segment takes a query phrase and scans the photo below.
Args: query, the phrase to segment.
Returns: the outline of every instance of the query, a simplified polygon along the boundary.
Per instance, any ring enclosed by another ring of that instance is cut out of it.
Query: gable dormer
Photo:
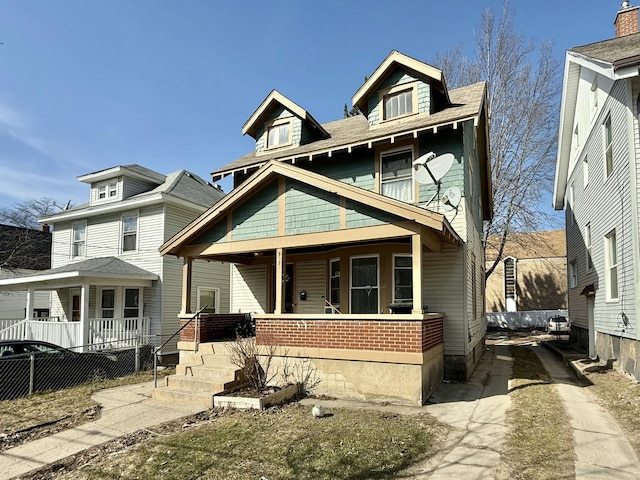
[[[353,105],[358,107],[368,120],[370,126],[380,125],[412,115],[421,114],[431,114],[441,110],[451,105],[443,74],[440,70],[393,50],[389,55],[360,88],[352,98]]]
[[[131,165],[119,166],[84,175],[76,178],[80,181],[91,185],[90,196],[90,205],[96,205],[114,202],[123,200],[135,195],[149,191],[162,184],[165,180],[165,176],[154,171],[132,163]]]
[[[242,134],[248,134],[256,140],[256,154],[267,154],[273,151],[295,147],[321,139],[330,137],[328,132],[305,110],[275,90],[273,90],[244,125],[242,130]]]

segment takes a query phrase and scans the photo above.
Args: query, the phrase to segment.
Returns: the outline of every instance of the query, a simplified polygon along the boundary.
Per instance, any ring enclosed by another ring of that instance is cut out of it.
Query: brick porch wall
[[[228,339],[233,337],[233,332],[236,326],[245,320],[245,314],[202,314],[198,326],[197,339],[198,343],[203,343]],[[196,321],[194,318],[180,333],[180,341],[193,342],[196,334]],[[186,318],[180,318],[180,327],[186,324],[191,317]]]
[[[421,353],[443,343],[443,316],[432,318],[417,319],[369,320],[343,318],[319,319],[256,319],[256,335],[258,344],[271,344],[281,346],[359,350]]]

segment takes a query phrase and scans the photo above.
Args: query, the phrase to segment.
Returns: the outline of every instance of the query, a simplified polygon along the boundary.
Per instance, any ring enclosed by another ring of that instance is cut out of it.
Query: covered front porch
[[[107,349],[132,347],[148,341],[151,331],[151,319],[145,312],[145,297],[153,286],[153,282],[158,279],[156,275],[114,257],[87,260],[21,277],[0,280],[0,290],[26,292],[25,318],[6,322],[0,332],[0,339],[21,339],[40,340],[80,351],[88,349]],[[50,291],[50,302],[49,317],[34,318],[32,304],[35,292],[41,290]]]

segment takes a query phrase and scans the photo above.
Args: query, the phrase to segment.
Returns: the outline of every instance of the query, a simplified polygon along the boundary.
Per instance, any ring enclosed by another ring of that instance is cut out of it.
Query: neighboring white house
[[[46,331],[32,330],[30,336],[70,346],[107,342],[107,346],[118,346],[133,335],[151,335],[156,346],[179,329],[178,316],[181,309],[181,290],[183,263],[174,257],[161,257],[158,247],[224,196],[220,190],[192,173],[180,170],[166,176],[135,164],[115,167],[80,176],[78,180],[90,186],[89,203],[38,219],[53,228],[52,269],[18,278],[0,280],[0,290],[28,290],[27,301],[31,301],[36,290],[52,290],[50,312],[54,320]],[[229,269],[227,264],[201,261],[193,264],[192,283],[193,296],[198,299],[198,306],[208,305],[208,312],[227,313],[229,308]],[[175,339],[163,350],[163,354],[175,351]]]
[[[640,99],[640,34],[638,30],[638,7],[623,7],[615,18],[616,38],[574,48],[566,53],[553,205],[557,210],[566,208],[567,258],[569,312],[572,322],[572,339],[582,345],[590,354],[603,360],[616,359],[616,367],[640,379],[640,303],[640,234],[638,221],[639,213],[640,148],[638,122]]]

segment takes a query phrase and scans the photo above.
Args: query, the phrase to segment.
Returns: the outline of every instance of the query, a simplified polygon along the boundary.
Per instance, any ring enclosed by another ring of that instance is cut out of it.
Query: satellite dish
[[[413,162],[413,164],[416,168],[416,173],[415,177],[419,184],[433,184],[438,185],[440,180],[447,174],[452,166],[455,159],[454,154],[448,153],[434,157],[434,154],[431,152],[420,157]]]
[[[442,197],[442,203],[445,209],[450,211],[451,210],[457,209],[458,206],[461,200],[461,190],[457,187],[449,187],[444,193]]]

